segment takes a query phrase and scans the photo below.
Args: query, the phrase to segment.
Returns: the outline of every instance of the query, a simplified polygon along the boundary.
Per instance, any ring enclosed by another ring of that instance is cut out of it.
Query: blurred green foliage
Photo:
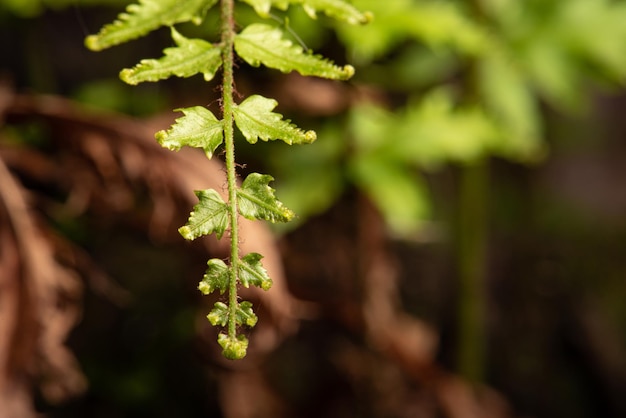
[[[350,138],[350,147],[344,148],[345,158],[327,154],[316,179],[329,188],[324,192],[316,191],[315,195],[337,195],[337,163],[347,160],[345,180],[360,187],[375,202],[395,232],[405,234],[418,232],[423,221],[429,218],[430,198],[419,173],[450,162],[470,164],[492,155],[523,163],[540,162],[547,152],[542,113],[544,102],[560,112],[571,113],[582,109],[592,87],[613,88],[623,83],[626,73],[626,3],[603,0],[539,0],[535,1],[483,0],[484,15],[481,19],[471,18],[469,1],[354,0],[355,7],[374,12],[375,20],[365,27],[339,26],[335,28],[351,62],[357,64],[357,80],[379,89],[398,94],[402,97],[391,105],[372,102],[359,103],[351,108],[343,126],[331,123],[325,141],[340,137]],[[303,175],[283,176],[289,178],[280,187],[293,191],[302,191],[286,197],[285,202],[303,216],[323,210],[330,199],[316,200],[311,207],[303,207],[309,188],[320,189]],[[288,163],[277,157],[282,168],[292,173],[297,172],[301,162]],[[467,79],[474,85],[469,93]]]

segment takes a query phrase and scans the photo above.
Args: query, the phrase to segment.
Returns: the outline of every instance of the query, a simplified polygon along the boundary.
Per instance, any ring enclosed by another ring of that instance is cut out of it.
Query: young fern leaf
[[[96,51],[102,50],[140,37],[162,26],[170,26],[174,24],[190,21],[196,24],[200,24],[207,10],[217,3],[217,0],[139,0],[139,3],[127,6],[126,13],[121,13],[116,21],[103,27],[98,34],[88,36],[85,40],[85,45],[90,49]]]
[[[246,325],[252,327],[257,323],[258,319],[252,308],[252,304],[248,301],[240,302],[235,312],[235,320],[238,325]],[[212,325],[217,326],[226,326],[229,320],[230,315],[229,306],[221,302],[216,302],[212,310],[207,316]]]
[[[234,113],[235,123],[248,142],[252,144],[256,143],[259,138],[264,141],[279,139],[289,144],[300,144],[313,142],[316,138],[316,133],[313,131],[304,131],[292,124],[287,120],[283,120],[282,115],[271,111],[278,105],[276,100],[266,98],[259,95],[253,95],[244,100],[243,102],[234,108]]]
[[[238,360],[243,358],[246,354],[249,343],[247,338],[244,335],[240,334],[236,336],[230,336],[221,332],[218,336],[218,343],[223,349],[222,353],[225,358],[232,360]]]
[[[255,173],[251,173],[244,181],[241,188],[237,189],[238,208],[241,215],[248,219],[263,219],[274,223],[279,222],[288,222],[294,217],[294,213],[277,200],[274,194],[274,189],[269,186],[269,182],[274,180],[272,176]]]
[[[229,224],[229,217],[228,213],[229,207],[218,193],[212,189],[204,190],[194,191],[199,200],[198,204],[194,206],[189,218],[187,224],[179,228],[179,232],[186,240],[193,240],[201,236],[208,235],[214,232],[219,240]]]
[[[270,68],[277,69],[285,73],[296,71],[305,76],[315,76],[328,79],[345,80],[353,76],[355,68],[350,65],[342,67],[334,65],[331,61],[320,56],[305,52],[301,46],[293,44],[290,40],[283,38],[283,32],[279,29],[266,24],[257,23],[250,25],[235,37],[234,45],[236,53],[249,64],[256,67],[262,64]]]
[[[222,295],[227,290],[229,282],[229,273],[228,266],[221,259],[210,259],[207,263],[208,267],[204,275],[203,280],[199,283],[198,288],[204,295],[208,295],[218,289]]]
[[[228,305],[222,302],[216,302],[213,308],[207,316],[207,318],[213,326],[218,326],[218,325],[223,327],[227,325],[229,316],[229,310]]]
[[[263,267],[260,261],[263,257],[261,254],[255,253],[249,253],[241,259],[241,263],[239,267],[239,277],[243,286],[247,288],[251,285],[261,288],[266,291],[270,289],[273,283],[267,272]]]
[[[125,69],[120,72],[120,78],[125,82],[132,85],[148,81],[153,82],[173,76],[182,77],[190,77],[199,73],[203,73],[205,81],[211,81],[222,64],[220,48],[215,47],[210,43],[201,39],[189,39],[180,34],[172,26],[171,33],[177,47],[164,49],[164,57],[157,59],[145,59],[131,69]]]
[[[223,141],[223,124],[207,109],[200,106],[196,106],[190,108],[176,109],[183,112],[185,116],[177,119],[175,124],[167,131],[160,131],[155,134],[157,141],[164,147],[171,150],[176,151],[180,150],[183,146],[188,146],[198,148],[202,148],[209,159],[211,158],[215,150]]]
[[[239,306],[236,312],[236,321],[238,325],[246,325],[250,327],[254,327],[257,323],[258,319],[255,313],[253,312],[252,303],[248,301],[244,301],[240,303],[239,302]]]

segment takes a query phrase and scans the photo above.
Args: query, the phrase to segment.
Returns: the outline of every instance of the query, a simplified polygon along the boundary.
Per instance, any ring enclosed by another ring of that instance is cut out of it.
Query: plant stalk
[[[483,160],[474,164],[463,167],[461,172],[460,195],[458,218],[458,258],[459,274],[457,350],[457,365],[459,373],[469,380],[477,383],[483,380],[485,365],[485,316],[486,300],[485,291],[487,234],[488,164]]]
[[[458,251],[459,281],[457,331],[457,367],[460,374],[471,382],[478,383],[483,381],[485,372],[486,348],[486,309],[487,243],[488,227],[487,216],[489,177],[489,166],[486,158],[464,166],[461,171],[458,213]],[[468,73],[466,79],[466,99],[470,102],[479,102],[481,99],[479,71],[477,58],[472,58],[469,63]],[[482,24],[486,19],[483,0],[468,0],[468,7],[475,21]]]
[[[234,39],[235,35],[234,20],[234,0],[221,0],[221,37],[223,69],[222,94],[223,127],[225,152],[225,161],[227,176],[227,180],[230,227],[230,237],[229,306],[228,337],[234,340],[236,336],[236,314],[238,303],[237,291],[238,281],[238,270],[239,259],[237,191],[237,179],[234,146],[234,118],[233,114],[234,102],[234,78],[233,74],[234,62]]]

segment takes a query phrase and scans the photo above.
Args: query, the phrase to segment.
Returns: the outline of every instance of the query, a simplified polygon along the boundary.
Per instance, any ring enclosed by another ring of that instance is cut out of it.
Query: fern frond
[[[153,82],[173,76],[182,77],[190,77],[199,73],[203,73],[205,81],[211,81],[222,64],[221,55],[221,49],[213,46],[210,42],[199,39],[189,39],[180,34],[172,26],[171,33],[177,47],[164,49],[164,57],[157,59],[145,59],[131,69],[125,69],[120,72],[120,78],[125,82],[132,85],[148,81]]]
[[[254,95],[249,97],[234,109],[234,116],[236,124],[248,142],[252,144],[256,143],[259,138],[264,141],[280,139],[289,144],[293,144],[312,143],[316,138],[316,133],[313,131],[304,131],[293,124],[288,120],[283,120],[281,114],[272,111],[278,104],[276,100],[266,98],[259,95]]]
[[[228,206],[216,190],[211,189],[194,191],[199,200],[198,204],[194,206],[189,218],[187,224],[179,228],[179,232],[186,240],[192,240],[205,235],[215,233],[219,240],[229,225],[228,212]]]
[[[351,78],[354,73],[354,68],[349,65],[341,67],[334,65],[331,61],[320,56],[305,52],[301,46],[293,44],[290,40],[283,38],[283,32],[279,29],[266,24],[257,23],[250,25],[235,37],[235,49],[238,55],[251,65],[256,67],[262,64],[270,68],[274,68],[286,73],[296,71],[305,76],[314,76],[331,79],[344,80]]]
[[[294,213],[283,205],[274,195],[274,189],[269,186],[269,183],[274,180],[272,176],[255,173],[251,173],[244,181],[241,188],[237,190],[238,206],[240,214],[248,219],[263,219],[274,223],[281,222],[288,222],[294,217]]]
[[[217,0],[191,0],[187,1],[173,0],[139,0],[138,3],[129,5],[124,13],[121,13],[116,21],[103,27],[98,34],[88,36],[85,40],[85,44],[89,49],[97,51],[138,38],[162,26],[170,26],[174,24],[190,21],[196,24],[200,23],[207,10],[217,3]]]
[[[243,286],[247,288],[251,285],[261,288],[266,291],[270,289],[273,283],[267,272],[260,261],[264,257],[260,254],[256,253],[249,253],[241,259],[242,263],[240,265],[239,277]]]
[[[167,131],[163,130],[156,133],[155,137],[161,146],[174,151],[178,151],[184,146],[202,148],[209,159],[210,159],[218,146],[222,144],[223,140],[223,124],[209,110],[201,106],[195,106],[190,108],[176,109],[183,112],[185,116],[177,119],[175,124]]]

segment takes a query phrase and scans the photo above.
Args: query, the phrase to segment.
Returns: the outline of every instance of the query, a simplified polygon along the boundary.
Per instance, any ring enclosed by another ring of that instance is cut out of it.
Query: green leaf
[[[270,175],[264,175],[257,173],[251,173],[244,181],[241,187],[237,190],[238,206],[240,214],[248,219],[260,219],[267,220],[274,223],[279,222],[287,222],[294,217],[294,213],[283,205],[274,195],[274,189],[269,186],[269,182],[274,181]]]
[[[236,308],[235,321],[237,325],[245,325],[253,328],[257,323],[258,319],[252,308],[252,303],[243,300]],[[228,323],[230,313],[228,305],[227,305],[222,302],[216,302],[212,310],[207,316],[210,323],[214,326],[220,326],[225,327]]]
[[[177,109],[177,111],[182,111],[185,116],[177,119],[175,124],[167,131],[160,131],[155,134],[157,141],[164,147],[171,150],[178,151],[181,147],[186,146],[194,147],[203,149],[208,158],[211,158],[215,150],[223,141],[223,125],[209,110],[201,106],[196,106],[191,108]]]
[[[270,289],[273,283],[267,272],[263,267],[260,261],[263,257],[263,256],[257,253],[249,253],[240,260],[241,262],[239,266],[239,279],[243,286],[247,288],[251,285],[259,287],[266,291]]]
[[[364,24],[370,22],[374,16],[368,12],[363,13],[361,12],[351,4],[342,0],[291,0],[292,3],[300,3],[308,15],[313,18],[316,18],[316,12],[321,11],[327,15],[336,19],[344,21],[350,24]]]
[[[211,259],[207,262],[208,267],[204,275],[203,280],[199,283],[198,288],[204,295],[210,295],[214,290],[219,290],[220,294],[224,294],[228,287],[230,279],[228,266],[220,259]]]
[[[172,27],[171,33],[177,47],[164,49],[164,57],[157,59],[145,59],[132,69],[121,70],[120,77],[124,82],[134,85],[147,81],[156,81],[174,76],[181,77],[189,77],[202,72],[206,81],[210,81],[215,75],[222,63],[221,56],[221,49],[215,47],[210,43],[201,39],[189,39],[183,36]]]
[[[222,353],[225,358],[232,360],[236,360],[241,359],[245,357],[248,345],[248,339],[243,335],[239,335],[233,339],[227,335],[221,332],[218,336],[218,343],[223,349]]]
[[[252,144],[256,143],[259,138],[265,141],[277,139],[282,140],[288,144],[293,144],[312,143],[316,138],[316,133],[313,131],[305,131],[290,123],[290,120],[282,120],[282,115],[271,111],[278,105],[277,101],[263,97],[259,95],[253,95],[244,100],[240,105],[235,106],[234,111],[234,116],[237,126],[243,134],[247,141]]]
[[[236,323],[239,325],[245,325],[250,327],[254,327],[259,319],[253,311],[252,303],[248,301],[242,301],[238,306],[236,310]]]
[[[190,21],[196,24],[200,24],[207,10],[217,3],[217,0],[190,0],[186,1],[174,0],[139,0],[139,3],[127,6],[126,13],[121,13],[116,21],[103,27],[98,34],[88,36],[85,40],[85,44],[90,50],[98,51],[142,36],[162,26],[170,26],[174,24]]]
[[[315,76],[324,78],[344,80],[350,78],[354,73],[354,68],[349,65],[342,67],[336,66],[330,61],[320,56],[304,52],[301,46],[293,44],[290,40],[283,38],[283,33],[280,29],[264,24],[259,23],[250,25],[235,37],[235,49],[238,55],[251,65],[256,67],[262,64],[270,68],[274,68],[286,73],[296,71],[305,76]]]
[[[213,326],[225,326],[228,322],[229,314],[229,310],[227,305],[222,302],[216,302],[212,310],[206,317]]]
[[[188,220],[187,224],[179,229],[179,233],[187,240],[192,240],[201,236],[215,233],[218,239],[221,238],[229,223],[228,210],[228,206],[221,197],[218,192],[212,189],[194,191],[199,200],[199,202],[193,209]]]

